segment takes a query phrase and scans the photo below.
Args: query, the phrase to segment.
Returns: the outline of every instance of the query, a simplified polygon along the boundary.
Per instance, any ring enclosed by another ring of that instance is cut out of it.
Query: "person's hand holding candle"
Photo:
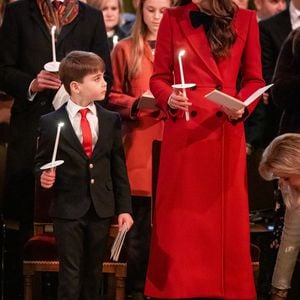
[[[55,181],[56,173],[55,167],[50,169],[46,170],[43,171],[41,176],[40,179],[41,186],[46,189],[48,189],[52,187]]]
[[[32,93],[40,92],[46,89],[51,89],[56,90],[60,88],[61,84],[61,82],[59,78],[57,73],[49,72],[50,71],[41,70],[39,74],[37,76],[33,81],[31,85],[31,89],[30,89]]]
[[[188,111],[188,107],[192,104],[183,92],[178,89],[175,89],[173,93],[170,96],[168,101],[168,105],[173,109],[180,109],[185,111],[186,112]]]

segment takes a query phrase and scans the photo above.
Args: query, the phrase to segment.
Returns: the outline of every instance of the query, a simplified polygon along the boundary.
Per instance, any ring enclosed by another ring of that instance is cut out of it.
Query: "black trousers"
[[[151,228],[151,197],[142,197],[132,196],[132,204],[134,224],[128,233],[126,239],[127,261],[128,270],[127,274],[126,291],[130,294],[134,293],[139,292],[143,293],[144,289],[149,255],[150,242]]]
[[[60,265],[59,274],[58,300],[98,300],[101,283],[102,271],[101,265],[102,263],[107,241],[111,218],[106,218],[102,219],[97,216],[94,208],[92,205],[87,214],[80,218],[75,220],[54,219],[54,232],[56,237],[58,249],[58,253]]]

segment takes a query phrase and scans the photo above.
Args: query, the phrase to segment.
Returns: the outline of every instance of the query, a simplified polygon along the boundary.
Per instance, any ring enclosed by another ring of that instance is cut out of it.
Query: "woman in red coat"
[[[154,66],[154,73],[151,78],[150,87],[161,108],[170,116],[165,123],[157,195],[157,199],[145,294],[155,298],[211,298],[244,300],[255,299],[255,292],[250,253],[247,189],[246,185],[245,144],[243,119],[254,109],[255,103],[245,110],[236,111],[223,108],[204,98],[205,94],[218,89],[243,101],[256,90],[264,85],[261,72],[259,36],[255,12],[238,8],[231,0],[193,0],[193,3],[166,10],[159,29]],[[173,91],[172,84],[181,82],[178,54],[181,49],[186,51],[182,59],[185,81],[196,84],[196,88],[187,90],[187,98],[180,92]],[[236,90],[238,74],[241,73],[240,90]],[[184,112],[188,109],[191,120],[186,121]]]
[[[152,186],[152,140],[162,140],[164,121],[165,116],[155,104],[153,98],[153,107],[142,107],[143,95],[151,95],[149,88],[149,80],[152,74],[155,46],[158,28],[165,9],[171,7],[171,0],[141,0],[137,9],[137,15],[131,36],[119,42],[112,52],[112,61],[114,81],[110,95],[109,101],[111,108],[119,112],[123,120],[123,139],[125,150],[128,173],[130,182],[133,208],[133,215],[135,222],[133,230],[128,233],[127,242],[128,261],[127,292],[132,294],[133,300],[143,298],[143,294],[149,253],[150,239],[150,221]]]

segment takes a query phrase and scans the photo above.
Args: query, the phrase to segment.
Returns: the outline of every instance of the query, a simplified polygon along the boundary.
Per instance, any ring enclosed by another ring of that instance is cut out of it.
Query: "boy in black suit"
[[[59,277],[58,300],[95,300],[99,298],[99,293],[101,274],[101,264],[112,216],[117,213],[119,229],[125,224],[128,230],[132,225],[130,192],[121,137],[121,122],[118,114],[106,110],[93,100],[104,100],[106,89],[106,83],[104,79],[104,64],[101,58],[94,53],[78,51],[73,51],[66,56],[61,63],[59,73],[61,80],[70,96],[69,101],[58,110],[41,117],[40,122],[40,137],[35,166],[41,186],[46,189],[53,188],[54,195],[49,214],[53,220],[60,264]],[[64,164],[54,169],[41,171],[40,167],[51,160],[56,133],[57,124],[61,122],[65,123],[61,131],[57,155],[58,159],[64,160]]]

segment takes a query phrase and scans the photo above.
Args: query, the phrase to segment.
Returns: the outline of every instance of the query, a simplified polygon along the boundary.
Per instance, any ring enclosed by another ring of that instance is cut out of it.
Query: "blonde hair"
[[[300,134],[292,133],[287,133],[282,135],[281,135],[274,139],[265,150],[262,157],[259,167],[259,172],[262,177],[266,180],[272,180],[276,178],[273,174],[279,173],[296,174],[300,174]]]
[[[97,9],[101,11],[103,10],[106,4],[109,0],[87,0],[87,4],[93,7],[93,8]],[[117,0],[118,4],[119,12],[119,26],[122,22],[123,4],[123,1],[121,0]]]
[[[136,18],[134,23],[132,29],[131,37],[133,41],[133,45],[131,55],[132,59],[131,62],[132,62],[129,66],[128,72],[128,76],[129,80],[134,79],[141,70],[141,65],[142,59],[144,55],[145,49],[145,42],[147,35],[149,31],[143,17],[143,8],[146,0],[139,0],[136,12]],[[171,7],[174,1],[170,0],[170,5]]]
[[[132,32],[131,35],[133,42],[132,53],[131,51],[132,62],[129,66],[128,74],[129,80],[135,78],[140,71],[141,69],[141,65],[142,57],[144,56],[145,40],[147,36],[148,32],[148,28],[144,21],[143,14],[143,10],[144,4],[146,0],[140,0],[137,7],[136,14],[136,18],[132,28]]]

